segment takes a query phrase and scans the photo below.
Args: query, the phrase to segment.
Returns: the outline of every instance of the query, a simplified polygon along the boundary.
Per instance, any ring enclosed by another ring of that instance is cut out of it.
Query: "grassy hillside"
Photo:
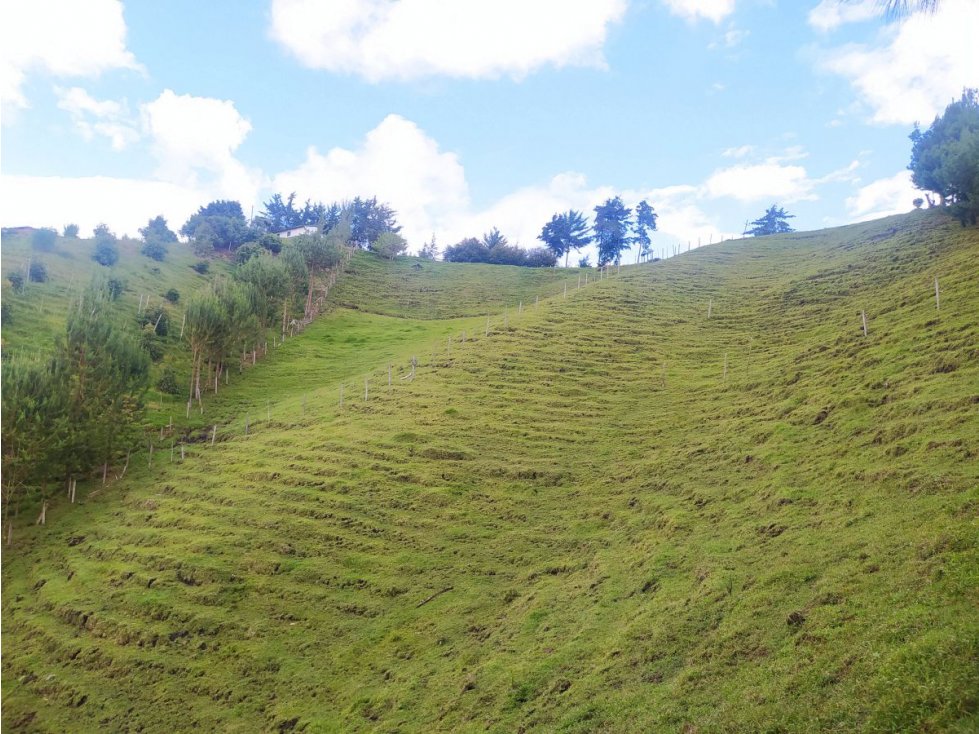
[[[979,725],[979,284],[979,233],[924,212],[850,227],[711,246],[662,263],[624,268],[620,275],[514,313],[463,321],[408,321],[363,313],[396,313],[401,264],[344,297],[362,313],[340,308],[221,393],[207,409],[226,416],[215,444],[190,443],[184,461],[137,456],[124,479],[49,509],[47,527],[21,526],[3,560],[4,724],[6,730],[434,731],[974,731]],[[412,314],[433,317],[458,300],[420,289]],[[404,379],[412,353],[421,360],[413,380]],[[479,314],[476,302],[448,315]],[[934,304],[934,277],[941,287],[941,311]]]
[[[367,252],[357,252],[354,256],[333,295],[336,304],[387,315],[420,319],[440,319],[502,312],[507,307],[515,308],[521,303],[531,305],[537,297],[543,298],[563,292],[565,284],[572,289],[588,269],[538,268],[476,264],[464,264],[428,261],[413,257],[401,257],[389,262]]]

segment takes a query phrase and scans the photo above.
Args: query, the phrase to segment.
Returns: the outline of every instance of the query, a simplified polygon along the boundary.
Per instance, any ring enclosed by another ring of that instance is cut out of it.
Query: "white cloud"
[[[3,214],[4,225],[49,226],[58,228],[68,223],[77,223],[85,234],[101,222],[105,222],[118,234],[137,235],[138,227],[144,227],[150,218],[162,213],[173,229],[178,228],[197,208],[208,201],[209,192],[180,186],[166,182],[96,176],[88,177],[25,176],[4,174],[0,179],[0,195],[5,203]]]
[[[718,23],[735,11],[735,0],[663,0],[667,6],[670,12],[691,21],[695,21],[701,18]]]
[[[58,101],[58,107],[68,112],[76,128],[85,140],[92,140],[97,134],[106,137],[114,150],[122,150],[138,140],[140,136],[131,118],[126,104],[110,100],[98,101],[81,88],[77,87],[65,89],[56,86],[55,91]]]
[[[300,199],[310,198],[326,202],[375,195],[395,208],[404,227],[404,232],[412,246],[428,239],[446,216],[469,207],[468,189],[463,168],[454,153],[445,152],[413,122],[392,113],[366,135],[363,145],[357,150],[334,148],[322,155],[314,146],[308,149],[305,161],[295,169],[274,176],[273,189],[285,193],[295,191]]]
[[[846,199],[846,209],[852,221],[864,221],[909,211],[912,207],[912,200],[924,195],[911,184],[911,171],[901,171],[893,176],[877,180],[859,189],[855,195]]]
[[[882,32],[882,42],[875,46],[849,45],[830,51],[822,61],[823,68],[848,78],[860,97],[872,110],[872,122],[885,124],[910,124],[917,121],[927,124],[967,87],[979,86],[979,46],[975,38],[975,29],[979,27],[979,4],[971,0],[944,0],[934,14],[918,13]]]
[[[153,102],[142,105],[141,110],[144,131],[151,141],[151,148],[158,161],[156,178],[186,187],[212,189],[219,197],[239,199],[246,207],[255,200],[263,182],[261,174],[246,167],[233,155],[251,130],[251,123],[241,115],[232,101],[176,94],[168,88]]]
[[[843,24],[868,20],[881,15],[881,5],[879,0],[821,0],[821,2],[808,13],[808,24],[822,33],[834,30]]]
[[[704,185],[705,194],[713,198],[729,197],[744,202],[771,200],[790,202],[817,198],[813,192],[813,181],[809,178],[805,168],[797,165],[784,165],[771,159],[761,164],[741,164],[715,171],[707,180]]]
[[[29,106],[22,88],[27,73],[38,71],[58,77],[91,77],[112,69],[140,69],[133,55],[126,47],[125,39],[126,33],[122,3],[117,0],[31,0],[27,2],[4,2],[0,14],[0,91],[5,113]]]
[[[154,101],[141,106],[142,134],[159,164],[152,179],[128,179],[99,176],[77,177],[3,175],[0,189],[5,204],[2,215],[4,225],[58,226],[73,221],[85,230],[105,221],[115,232],[134,234],[149,218],[162,213],[176,229],[200,206],[214,199],[239,200],[247,213],[268,183],[261,173],[247,168],[234,154],[252,128],[230,101],[182,95],[166,90]],[[98,126],[119,119],[122,126],[130,125],[123,103],[96,100],[80,88],[59,91],[59,106],[90,127],[90,133],[110,136],[110,130]],[[134,127],[128,127],[121,135],[137,135]]]
[[[722,156],[734,158],[742,158],[750,154],[754,151],[754,147],[750,145],[743,145],[741,146],[731,147],[726,149],[722,152]]]
[[[570,3],[559,0],[470,0],[445,3],[438,0],[345,0],[328,4],[313,0],[273,0],[271,11],[271,35],[308,67],[359,75],[373,82],[388,79],[406,80],[437,76],[460,78],[495,78],[505,75],[520,78],[544,66],[604,66],[602,51],[610,26],[623,18],[627,0],[593,0]]]

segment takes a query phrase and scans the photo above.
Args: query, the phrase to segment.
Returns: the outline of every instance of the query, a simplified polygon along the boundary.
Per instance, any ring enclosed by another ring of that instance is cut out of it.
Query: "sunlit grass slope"
[[[7,731],[688,731],[974,731],[979,725],[979,460],[979,234],[927,212],[844,228],[719,245],[622,273],[522,312],[493,315],[490,329],[452,324],[452,346],[435,327],[378,349],[372,370],[352,343],[339,352],[325,341],[385,329],[374,316],[338,311],[344,331],[308,330],[218,398],[231,416],[235,399],[265,380],[272,411],[223,424],[216,444],[191,443],[184,461],[136,456],[125,478],[73,505],[52,506],[46,528],[20,527],[3,563],[3,718]],[[421,359],[413,381],[404,379],[412,352]],[[940,279],[941,311],[935,307],[934,278]],[[385,367],[396,361],[390,389]]]
[[[521,302],[526,306],[534,303],[536,298],[562,293],[565,285],[573,289],[587,269],[544,268],[435,262],[413,257],[402,257],[389,261],[367,252],[356,252],[332,297],[340,305],[393,316],[423,319],[437,319],[481,315],[503,311],[505,307],[517,308]]]

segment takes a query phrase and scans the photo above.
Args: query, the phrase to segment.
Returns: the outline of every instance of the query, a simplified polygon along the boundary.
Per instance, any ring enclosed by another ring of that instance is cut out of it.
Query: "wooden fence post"
[[[934,281],[935,290],[936,310],[940,312],[940,299],[939,282],[937,276],[935,276]]]
[[[709,305],[707,317],[708,319],[711,318],[712,312],[712,298],[710,298],[709,303]]]
[[[866,317],[864,309],[861,312],[862,324],[863,332],[865,337],[868,336],[868,330]]]
[[[368,401],[369,393],[369,388],[368,379],[369,378],[365,377],[364,382],[364,398],[365,402]]]

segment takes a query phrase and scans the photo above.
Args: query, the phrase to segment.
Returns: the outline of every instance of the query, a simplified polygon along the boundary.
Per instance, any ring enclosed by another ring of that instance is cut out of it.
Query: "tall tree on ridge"
[[[631,209],[625,207],[620,197],[609,198],[604,204],[595,207],[595,221],[594,225],[595,239],[598,245],[598,262],[599,268],[609,263],[620,263],[622,251],[628,248],[630,243],[629,231],[631,223]]]
[[[565,267],[567,267],[570,253],[573,250],[577,252],[583,247],[590,243],[592,239],[587,221],[582,213],[575,210],[570,210],[563,213],[553,215],[551,219],[543,228],[538,238],[554,253],[555,257],[565,256]]]

